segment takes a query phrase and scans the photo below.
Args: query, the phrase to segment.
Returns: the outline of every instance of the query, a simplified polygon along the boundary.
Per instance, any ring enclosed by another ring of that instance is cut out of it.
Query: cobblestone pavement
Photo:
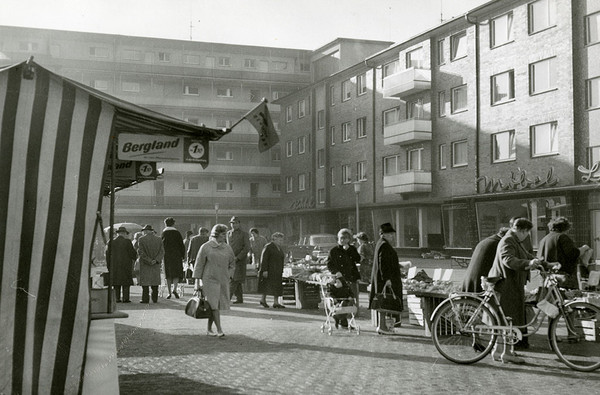
[[[183,309],[192,289],[187,287],[185,296],[178,300],[159,299],[157,304],[138,304],[141,288],[133,286],[131,304],[119,304],[120,309],[129,314],[129,318],[115,320],[120,388],[122,394],[170,393],[175,394],[220,393],[234,394],[243,393],[279,394],[352,393],[360,394],[381,393],[431,394],[444,393],[478,394],[485,393],[520,394],[589,392],[599,384],[600,373],[574,372],[558,361],[547,345],[545,332],[532,338],[533,348],[522,354],[526,360],[525,366],[496,363],[489,356],[474,365],[458,365],[444,359],[438,353],[422,327],[404,324],[396,336],[378,336],[371,324],[369,310],[363,309],[359,317],[360,335],[336,329],[330,337],[319,329],[325,318],[323,310],[298,310],[289,305],[287,309],[266,309],[258,305],[259,295],[246,295],[244,305],[233,305],[231,310],[221,314],[225,338],[206,337],[206,320],[195,320],[185,315]],[[367,297],[363,294],[361,305]]]

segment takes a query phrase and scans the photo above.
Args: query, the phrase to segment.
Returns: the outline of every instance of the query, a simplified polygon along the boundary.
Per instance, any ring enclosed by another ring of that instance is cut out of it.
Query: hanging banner
[[[117,157],[121,160],[146,161],[154,162],[171,161],[190,163],[200,163],[204,169],[208,164],[209,155],[208,146],[208,141],[179,136],[134,134],[128,133],[120,133],[118,137],[118,152]]]

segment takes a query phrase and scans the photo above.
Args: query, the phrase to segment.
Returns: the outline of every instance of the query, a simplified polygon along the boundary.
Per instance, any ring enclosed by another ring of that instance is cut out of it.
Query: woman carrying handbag
[[[386,311],[381,306],[384,288],[389,288],[393,291],[393,295],[400,301],[395,303],[398,309],[397,313],[399,322],[403,308],[402,299],[402,288],[401,273],[397,254],[392,245],[394,243],[396,232],[390,223],[385,223],[380,226],[380,237],[376,245],[374,254],[373,269],[371,277],[371,288],[369,298],[369,309],[378,310],[378,316],[379,325],[377,328],[377,334],[392,334],[387,325],[385,318]]]

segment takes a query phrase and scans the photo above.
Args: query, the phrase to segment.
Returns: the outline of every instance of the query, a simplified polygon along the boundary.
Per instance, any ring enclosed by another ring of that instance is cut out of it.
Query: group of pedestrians
[[[564,278],[563,287],[572,288],[577,288],[576,275],[578,259],[583,251],[589,257],[590,248],[585,245],[577,249],[571,238],[565,233],[571,226],[569,221],[564,217],[555,218],[548,223],[549,233],[539,241],[537,256],[534,253],[530,234],[533,224],[526,218],[512,217],[507,228],[500,228],[497,234],[490,236],[478,243],[473,252],[463,283],[463,291],[470,292],[482,292],[481,277],[501,277],[495,288],[500,295],[500,304],[505,314],[511,318],[514,326],[523,326],[527,324],[525,298],[525,286],[530,277],[530,271],[542,265],[547,269],[557,268]],[[523,359],[512,353],[504,356],[504,361],[515,363],[524,363]],[[525,337],[516,344],[517,349],[529,349],[528,337]],[[523,328],[522,333],[528,333]]]

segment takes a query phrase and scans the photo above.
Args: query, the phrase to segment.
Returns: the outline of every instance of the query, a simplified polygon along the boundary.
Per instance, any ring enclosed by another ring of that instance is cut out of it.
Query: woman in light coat
[[[222,337],[224,336],[221,326],[220,315],[220,310],[229,310],[230,304],[229,282],[234,270],[235,256],[232,249],[226,242],[227,226],[222,224],[217,224],[212,229],[209,241],[201,246],[196,258],[194,267],[193,276],[195,279],[195,288],[198,292],[201,288],[205,296],[212,311],[212,316],[208,320],[207,335]],[[216,326],[217,332],[212,331],[213,321]]]

